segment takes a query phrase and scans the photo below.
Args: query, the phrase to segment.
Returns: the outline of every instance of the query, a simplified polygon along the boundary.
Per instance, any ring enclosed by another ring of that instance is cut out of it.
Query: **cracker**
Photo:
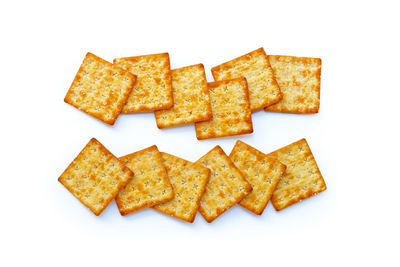
[[[282,97],[281,92],[275,78],[267,56],[263,48],[260,48],[247,54],[215,67],[211,69],[213,77],[216,81],[244,77],[247,79],[251,109],[253,112],[278,102]]]
[[[117,67],[106,61],[88,52],[64,99],[65,102],[110,125],[114,124],[129,96],[136,80],[136,76],[121,68]]]
[[[166,170],[163,164],[161,155],[156,146],[155,145],[146,149],[121,157],[120,160],[135,173],[134,178],[127,184],[125,188],[120,191],[116,198],[116,202],[121,215],[126,215],[145,208],[149,207],[171,200],[174,195],[173,189],[168,178]]]
[[[126,185],[133,176],[133,172],[112,154],[98,141],[93,137],[89,142],[57,180],[62,184],[82,203],[91,210],[94,214],[98,216],[116,196],[121,189]]]
[[[277,184],[285,171],[286,166],[277,160],[267,156],[267,155],[239,140],[238,140],[229,156],[229,157],[235,165],[242,173],[244,177],[251,185],[253,189],[252,192],[240,201],[239,205],[249,210],[258,215],[261,215],[268,203]]]
[[[278,160],[287,166],[286,170],[274,191],[271,201],[274,207],[277,211],[281,210],[289,206],[323,191],[326,190],[326,185],[311,151],[305,139],[302,139],[267,155]]]
[[[153,209],[183,220],[192,223],[194,220],[200,204],[200,200],[203,194],[209,178],[210,170],[198,164],[193,163],[169,154],[162,152],[163,163],[167,170],[168,176],[173,188],[175,195],[173,199],[165,203],[154,206]]]
[[[240,171],[235,166],[229,158],[219,146],[216,146],[210,151],[196,162],[210,169],[211,171],[210,177],[203,196],[200,203],[199,211],[208,223],[212,222],[224,212],[240,201],[252,191],[252,187],[245,179]]]
[[[211,120],[203,122],[199,122],[195,123],[196,135],[199,140],[204,139],[252,133],[253,131],[250,106],[248,94],[247,83],[245,78],[239,78],[237,79],[220,81],[208,83],[208,87],[210,94],[211,103],[213,116]]]
[[[178,69],[172,70],[172,84],[174,105],[171,109],[156,111],[155,114],[156,122],[159,129],[184,124],[209,120],[212,116],[211,106],[204,67],[202,64],[193,65]]]
[[[320,86],[321,64],[321,58],[294,57],[290,56],[269,56],[270,62],[275,74],[276,79],[282,92],[283,97],[281,101],[264,109],[267,111],[293,113],[318,113],[320,102]]]
[[[171,108],[173,105],[172,88],[170,64],[169,53],[163,53],[161,54],[156,54],[132,57],[120,58],[114,59],[114,64],[117,66],[127,70],[136,75],[137,75],[137,80],[127,101],[121,112],[124,113],[129,113],[167,109]]]

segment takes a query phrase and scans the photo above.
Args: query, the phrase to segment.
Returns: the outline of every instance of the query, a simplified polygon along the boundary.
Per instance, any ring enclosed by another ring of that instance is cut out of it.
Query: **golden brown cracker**
[[[204,67],[202,64],[194,65],[185,67],[178,69],[172,70],[172,84],[174,104],[172,108],[165,110],[156,111],[155,114],[156,122],[159,129],[184,124],[209,120],[212,116],[211,106]]]
[[[318,113],[320,102],[320,87],[321,65],[321,58],[315,58],[298,57],[288,56],[279,56],[268,56],[276,78],[282,92],[283,97],[281,101],[264,109],[267,111],[293,113]]]
[[[93,137],[85,147],[57,180],[62,184],[82,203],[91,210],[94,214],[98,216],[116,196],[121,189],[125,186],[134,175],[132,171],[128,168],[117,158],[112,154],[98,141]]]
[[[66,95],[64,101],[69,104],[108,124],[113,125],[115,122],[127,100],[136,80],[136,76],[125,70],[116,66],[88,52]]]
[[[120,160],[135,173],[134,178],[130,180],[128,184],[119,193],[115,199],[121,215],[126,215],[145,208],[149,207],[171,200],[174,195],[173,189],[168,178],[166,170],[163,164],[161,155],[156,146],[155,145],[140,151],[121,157]]]
[[[210,151],[196,162],[210,169],[211,171],[210,177],[203,196],[200,203],[199,211],[209,224],[223,213],[241,200],[252,191],[252,187],[244,178],[242,174],[235,166],[229,158],[224,152],[221,147],[217,146]]]
[[[278,160],[287,166],[286,170],[275,189],[271,201],[275,209],[279,211],[289,206],[323,191],[326,190],[326,185],[311,151],[305,139],[302,139],[267,155]]]
[[[251,109],[253,112],[271,105],[280,101],[282,97],[281,92],[275,78],[267,56],[263,48],[260,48],[247,54],[222,64],[211,69],[213,77],[216,81],[244,77],[247,79]]]
[[[277,160],[270,157],[251,146],[239,140],[238,140],[229,156],[229,157],[235,165],[241,172],[246,180],[250,183],[253,189],[251,193],[241,200],[239,204],[243,207],[258,215],[261,215],[271,198],[273,192],[284,172],[285,172],[286,166]]]
[[[227,80],[208,83],[208,87],[210,94],[211,103],[213,116],[211,120],[203,122],[199,122],[195,123],[196,135],[199,140],[227,136],[237,135],[251,133],[253,132],[250,104],[248,94],[247,83],[245,78],[236,78],[238,79]]]
[[[161,54],[157,54],[120,58],[114,59],[114,64],[117,66],[127,70],[137,76],[137,80],[127,101],[121,112],[124,113],[130,113],[148,111],[152,111],[171,108],[173,105],[172,86],[169,53],[162,53]]]
[[[167,202],[152,207],[156,210],[191,223],[193,222],[200,204],[200,200],[203,194],[209,178],[210,170],[198,164],[190,162],[172,155],[162,152],[163,163],[167,170],[168,176],[173,188],[175,194],[173,199]]]

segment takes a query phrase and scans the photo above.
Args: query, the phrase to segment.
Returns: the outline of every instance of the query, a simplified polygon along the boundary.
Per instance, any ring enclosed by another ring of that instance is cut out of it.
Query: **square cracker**
[[[229,156],[235,165],[242,173],[244,177],[251,185],[253,189],[252,192],[240,201],[239,205],[249,210],[258,215],[261,215],[270,200],[274,190],[286,169],[286,166],[277,160],[267,156],[267,155],[239,140],[238,140],[235,145]]]
[[[236,78],[238,79],[220,81],[208,83],[208,87],[210,95],[213,116],[211,120],[203,122],[199,122],[195,123],[196,135],[199,140],[204,139],[235,135],[253,133],[250,105],[248,94],[247,83],[245,78]]]
[[[281,210],[289,206],[323,191],[326,190],[326,185],[311,151],[305,139],[302,139],[267,155],[278,160],[287,166],[286,170],[284,174],[276,187],[271,200],[274,207],[277,211]]]
[[[174,105],[171,109],[156,111],[155,114],[156,122],[159,129],[173,126],[201,121],[211,120],[212,114],[211,106],[207,84],[204,67],[201,63],[196,65],[194,65],[172,70],[172,84]]]
[[[235,166],[229,158],[224,152],[221,147],[217,146],[210,151],[196,162],[210,169],[211,171],[210,177],[203,196],[201,200],[199,210],[206,221],[210,223],[218,217],[224,212],[240,201],[252,191],[252,187],[245,179],[240,171]]]
[[[175,217],[191,223],[193,222],[200,204],[200,200],[203,194],[209,178],[210,170],[198,164],[193,163],[172,155],[162,152],[163,163],[167,170],[168,176],[173,187],[175,195],[173,199],[167,202],[154,206],[153,209]]]
[[[216,81],[244,77],[247,79],[251,109],[253,112],[278,102],[282,97],[281,92],[275,78],[267,56],[263,48],[260,48],[247,54],[215,67],[211,69],[213,77]]]
[[[136,80],[136,76],[125,70],[116,66],[88,52],[66,95],[64,101],[69,104],[108,124],[113,125],[115,122],[127,100]]]
[[[318,113],[320,101],[320,86],[321,64],[321,58],[294,57],[290,56],[269,56],[270,63],[274,71],[276,79],[282,92],[283,97],[281,101],[264,109],[267,111],[293,113]]]
[[[66,187],[76,198],[93,212],[97,217],[102,212],[134,175],[132,171],[128,168],[112,154],[98,141],[93,137],[68,167],[57,180]]]
[[[124,113],[129,113],[158,110],[171,108],[173,105],[172,86],[169,53],[163,53],[161,54],[156,54],[114,59],[114,64],[117,66],[127,70],[136,75],[137,75],[137,80],[127,101],[121,112]]]
[[[156,146],[155,145],[146,149],[121,157],[120,160],[136,174],[123,189],[119,193],[115,199],[121,215],[126,215],[136,211],[162,203],[171,200],[174,195],[173,189],[168,178],[166,170],[163,164],[161,155]]]

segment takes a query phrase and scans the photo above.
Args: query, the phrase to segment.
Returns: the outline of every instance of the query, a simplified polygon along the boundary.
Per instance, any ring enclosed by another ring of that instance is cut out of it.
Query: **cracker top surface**
[[[251,146],[239,140],[238,139],[229,157],[241,172],[246,180],[250,183],[253,189],[251,193],[241,200],[240,205],[256,214],[261,215],[271,198],[273,192],[285,170],[286,166],[277,160],[270,157]]]
[[[321,59],[319,58],[296,57],[290,56],[282,56],[270,55],[268,57],[275,74],[276,79],[282,92],[283,97],[281,101],[264,109],[267,111],[295,113],[316,113],[319,111],[320,99],[320,86],[321,64]]]
[[[120,160],[136,174],[122,190],[121,190],[116,198],[116,202],[121,215],[126,215],[141,209],[153,206],[169,200],[173,198],[174,194],[173,190],[168,178],[167,173],[162,161],[161,155],[156,146],[153,146],[146,149],[121,157]]]
[[[158,128],[163,128],[183,124],[209,120],[212,116],[211,105],[204,67],[202,64],[194,65],[172,70],[172,84],[174,104],[172,108],[165,110],[156,111],[155,115]]]
[[[222,64],[211,69],[214,80],[224,80],[243,77],[247,79],[250,101],[251,110],[256,111],[263,108],[278,102],[282,97],[280,90],[275,78],[267,56],[263,48],[260,48],[247,54]]]
[[[276,210],[280,210],[325,190],[326,190],[326,185],[311,151],[306,140],[302,139],[267,155],[278,160],[287,166],[286,170],[275,190],[272,197],[272,203]]]
[[[120,58],[114,59],[114,64],[117,66],[127,70],[137,76],[137,80],[127,101],[121,113],[129,113],[147,111],[151,111],[171,108],[173,105],[172,86],[169,53],[163,53],[161,54],[156,54],[132,57]]]
[[[99,215],[108,205],[117,194],[127,183],[133,176],[133,172],[129,169],[105,148],[100,142],[93,138],[89,142],[58,179],[66,188],[86,206],[96,215]]]
[[[210,175],[210,170],[198,164],[193,163],[172,155],[161,152],[165,168],[166,167],[169,179],[173,187],[175,195],[173,199],[167,202],[154,206],[153,208],[161,212],[189,222],[193,222],[200,204],[200,200],[203,194]]]
[[[207,222],[211,222],[242,199],[251,192],[252,188],[250,184],[245,180],[242,174],[235,166],[229,158],[224,152],[221,147],[217,146],[210,151],[196,162],[211,170],[210,177],[200,204],[199,211],[206,220]]]
[[[64,100],[67,103],[85,112],[110,125],[114,124],[116,120],[127,100],[136,80],[136,76],[121,68],[117,67],[106,61],[88,52]]]
[[[203,139],[251,133],[253,132],[250,104],[249,99],[246,78],[239,78],[237,79],[220,81],[208,83],[208,87],[210,94],[211,103],[213,116],[211,120],[203,122],[199,122],[195,124],[197,139]]]

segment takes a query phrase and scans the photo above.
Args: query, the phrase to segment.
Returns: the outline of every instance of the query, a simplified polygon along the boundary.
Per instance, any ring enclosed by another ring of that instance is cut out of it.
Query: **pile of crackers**
[[[106,123],[113,125],[120,114],[154,111],[157,127],[161,129],[178,125],[195,123],[196,135],[198,139],[204,139],[252,133],[253,129],[251,113],[262,109],[273,112],[302,113],[317,113],[319,109],[320,91],[321,59],[317,58],[285,56],[267,55],[262,47],[247,54],[212,68],[211,71],[215,81],[207,83],[204,66],[199,64],[171,70],[169,54],[166,53],[114,59],[113,64],[90,53],[87,54],[66,96],[64,101]]]
[[[193,222],[198,210],[207,222],[211,222],[227,210],[237,204],[260,216],[270,200],[275,209],[279,211],[293,204],[326,190],[326,186],[307,141],[303,139],[268,154],[262,152],[241,141],[237,141],[229,156],[218,145],[195,162],[191,162],[170,154],[159,151],[156,145],[119,158],[115,156],[93,137],[89,142],[58,179],[69,191],[96,215],[100,215],[114,198],[121,215],[127,215],[145,208],[150,208],[188,222]]]

